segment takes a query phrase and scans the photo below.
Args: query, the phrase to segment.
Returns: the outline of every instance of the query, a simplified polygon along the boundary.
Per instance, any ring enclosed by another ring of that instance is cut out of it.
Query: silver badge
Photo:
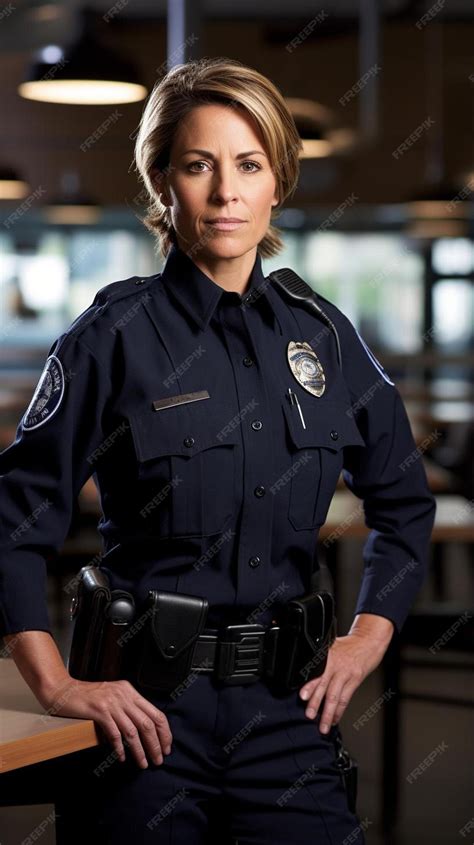
[[[22,426],[25,431],[35,429],[48,421],[57,411],[63,398],[65,382],[63,368],[61,362],[55,355],[51,355],[47,359],[42,373],[29,405],[22,420]]]
[[[300,385],[311,394],[319,397],[324,393],[325,387],[325,375],[321,364],[315,352],[307,342],[301,342],[289,341],[287,348],[287,357],[290,368],[294,376]]]

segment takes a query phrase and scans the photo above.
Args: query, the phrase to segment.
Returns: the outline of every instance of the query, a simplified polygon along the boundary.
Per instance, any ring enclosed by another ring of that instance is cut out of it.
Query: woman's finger
[[[310,697],[307,703],[305,714],[307,717],[311,719],[315,717],[322,699],[326,693],[328,682],[322,683],[315,688]]]
[[[358,686],[358,683],[348,682],[343,686],[339,701],[332,719],[332,724],[336,724],[339,722],[353,695]]]
[[[137,728],[146,753],[154,763],[160,765],[163,761],[163,751],[170,735],[169,729],[166,728],[167,722],[165,715],[158,710],[153,716],[146,712],[138,706],[131,708],[125,708],[125,712],[133,723]]]
[[[142,743],[140,733],[136,723],[122,710],[112,715],[121,734],[123,741],[128,744],[137,763],[142,768],[148,768],[148,761]],[[137,719],[140,724],[140,715]]]
[[[320,723],[320,730],[325,733],[331,728],[334,719],[338,720],[344,711],[351,697],[348,693],[348,684],[343,682],[330,686],[326,695],[325,703]]]
[[[155,707],[152,703],[143,697],[141,697],[134,703],[139,707],[144,711],[144,712],[152,721],[158,734],[160,740],[160,744],[166,754],[168,747],[171,751],[171,746],[173,739],[168,720],[164,712]]]
[[[113,750],[121,761],[125,761],[125,750],[121,733],[114,719],[107,713],[107,716],[97,722],[107,742],[112,746]]]

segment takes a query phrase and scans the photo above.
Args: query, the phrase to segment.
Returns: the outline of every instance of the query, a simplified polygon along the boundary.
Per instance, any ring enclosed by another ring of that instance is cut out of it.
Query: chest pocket
[[[152,531],[162,537],[205,536],[221,532],[236,513],[237,505],[236,485],[237,473],[237,453],[240,442],[240,433],[237,427],[228,432],[224,429],[232,416],[220,410],[217,421],[215,406],[204,400],[156,411],[147,410],[131,415],[130,423],[136,456],[141,505],[140,513]]]
[[[303,427],[298,409],[295,405],[290,405],[286,397],[283,406],[292,457],[288,518],[295,529],[310,529],[324,523],[343,465],[343,448],[349,446],[366,446],[351,414],[347,413],[350,408],[350,403],[342,398],[318,403],[318,397],[304,396],[299,391],[298,396],[306,427]]]

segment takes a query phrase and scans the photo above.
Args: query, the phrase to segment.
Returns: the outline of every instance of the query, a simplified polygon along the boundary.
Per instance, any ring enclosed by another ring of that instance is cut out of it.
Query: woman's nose
[[[235,171],[234,173],[230,166],[229,168],[217,168],[214,175],[213,186],[213,197],[226,202],[238,196]]]

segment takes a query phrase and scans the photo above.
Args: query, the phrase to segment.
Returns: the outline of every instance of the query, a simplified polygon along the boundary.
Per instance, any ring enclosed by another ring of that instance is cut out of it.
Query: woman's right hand
[[[100,728],[122,763],[125,759],[124,740],[127,743],[138,765],[142,768],[148,768],[146,753],[154,764],[160,765],[163,761],[162,753],[170,753],[172,736],[166,715],[138,692],[128,680],[90,682],[77,680],[69,676],[69,680],[60,684],[42,703],[49,715],[92,719]]]

